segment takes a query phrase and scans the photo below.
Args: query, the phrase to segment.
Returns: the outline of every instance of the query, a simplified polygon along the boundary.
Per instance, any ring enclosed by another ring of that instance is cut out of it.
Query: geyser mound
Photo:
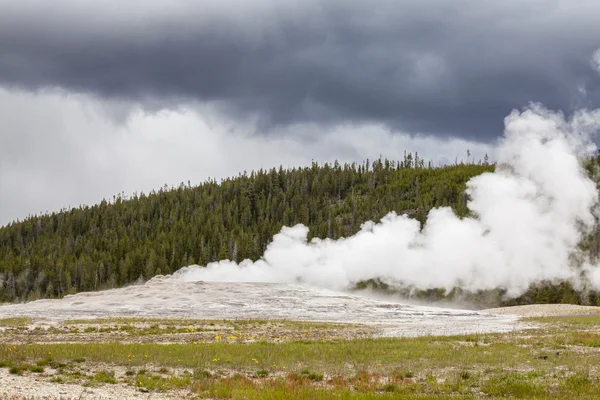
[[[201,282],[185,282],[174,276],[159,276],[142,285],[96,292],[78,293],[59,300],[40,300],[24,304],[0,306],[0,318],[21,316],[59,320],[117,316],[203,319],[274,319],[339,322],[368,324],[378,327],[381,336],[449,335],[473,333],[504,332],[517,329],[516,316],[498,316],[471,311],[407,305],[393,302],[376,300],[366,297],[296,284]]]

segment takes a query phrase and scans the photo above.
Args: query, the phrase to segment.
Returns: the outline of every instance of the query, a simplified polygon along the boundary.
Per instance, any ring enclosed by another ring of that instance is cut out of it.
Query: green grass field
[[[263,340],[245,341],[222,340],[194,341],[170,344],[122,342],[116,338],[108,342],[41,343],[35,340],[24,344],[18,327],[31,321],[0,321],[0,326],[11,326],[10,330],[5,330],[5,343],[0,345],[0,366],[20,375],[35,375],[56,383],[67,382],[90,386],[125,383],[145,391],[182,390],[198,398],[238,399],[361,399],[412,398],[563,398],[600,399],[600,382],[597,368],[600,364],[600,317],[532,318],[540,327],[510,334],[502,334],[386,339],[367,339],[313,338],[275,342]],[[277,326],[304,331],[321,329],[334,332],[344,327],[339,325],[300,323],[268,323]],[[237,322],[238,334],[252,336],[256,323]],[[168,326],[169,321],[148,322],[148,329],[156,329],[155,325]],[[231,322],[214,321],[215,326],[226,325]],[[133,325],[136,321],[120,321]],[[102,321],[110,325],[116,321]],[[179,332],[178,324],[172,330]],[[190,335],[181,330],[180,335]]]

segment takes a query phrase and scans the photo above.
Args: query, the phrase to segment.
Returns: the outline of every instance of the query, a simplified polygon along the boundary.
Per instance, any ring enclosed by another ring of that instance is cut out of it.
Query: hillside
[[[461,165],[439,168],[426,168],[423,161],[409,154],[400,162],[381,160],[359,164],[314,165],[305,168],[261,170],[218,182],[214,180],[195,186],[181,184],[177,189],[165,187],[156,192],[136,195],[128,199],[119,195],[93,206],[84,206],[47,215],[32,216],[23,221],[0,228],[0,300],[9,301],[62,296],[67,293],[117,287],[161,273],[170,273],[183,266],[195,263],[203,265],[221,259],[243,260],[259,258],[272,237],[284,225],[307,224],[313,236],[337,238],[355,233],[365,221],[379,219],[390,211],[409,214],[423,222],[429,209],[438,206],[452,206],[460,216],[466,214],[465,182],[471,177],[494,169],[489,165]]]

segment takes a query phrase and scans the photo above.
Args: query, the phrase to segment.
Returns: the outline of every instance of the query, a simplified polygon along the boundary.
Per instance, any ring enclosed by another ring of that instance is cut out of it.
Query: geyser
[[[378,223],[366,222],[358,233],[348,238],[307,241],[308,228],[302,225],[284,228],[275,236],[260,260],[237,263],[225,260],[202,267],[192,265],[181,270],[173,277],[184,281],[261,282],[293,283],[300,282],[332,289],[344,289],[359,281],[377,277],[388,282],[399,282],[422,289],[459,287],[469,290],[505,288],[508,295],[519,295],[531,284],[543,280],[579,280],[582,271],[586,270],[593,282],[598,281],[596,270],[585,254],[577,256],[579,243],[595,226],[594,209],[598,203],[596,184],[589,178],[581,163],[597,149],[591,138],[600,125],[600,110],[578,111],[568,119],[561,113],[549,111],[538,104],[532,104],[521,112],[515,110],[505,118],[505,133],[496,146],[496,171],[472,178],[467,184],[471,216],[461,219],[449,208],[432,209],[423,228],[416,220],[391,212]]]

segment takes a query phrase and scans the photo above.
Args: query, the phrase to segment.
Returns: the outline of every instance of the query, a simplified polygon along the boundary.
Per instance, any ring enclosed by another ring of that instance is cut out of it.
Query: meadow
[[[514,333],[408,338],[374,338],[377,332],[356,325],[279,321],[199,321],[136,319],[131,318],[64,322],[58,325],[45,326],[28,319],[1,319],[0,366],[13,375],[24,376],[54,384],[77,384],[83,387],[101,387],[107,385],[125,385],[145,393],[171,393],[175,396],[218,399],[323,399],[450,398],[600,398],[600,388],[597,367],[600,363],[600,317],[582,316],[574,317],[528,319],[535,327]],[[172,336],[172,342],[156,343],[153,336]]]

